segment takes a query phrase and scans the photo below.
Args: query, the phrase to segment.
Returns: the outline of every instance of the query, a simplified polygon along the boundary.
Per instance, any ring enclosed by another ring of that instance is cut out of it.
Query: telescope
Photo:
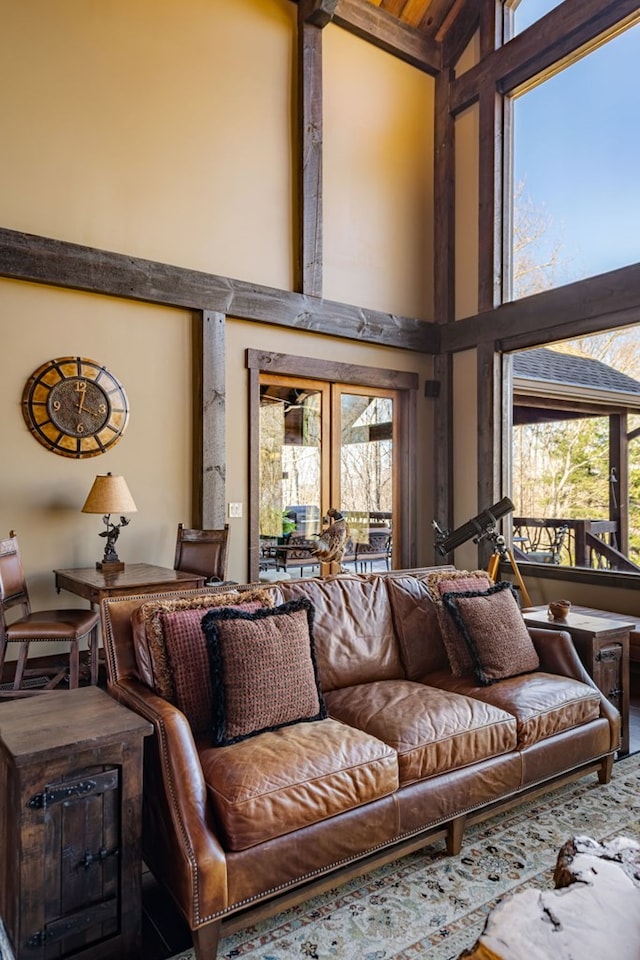
[[[514,505],[510,498],[505,497],[463,524],[453,531],[443,530],[434,519],[433,524],[435,535],[435,547],[443,557],[469,540],[478,543],[487,538],[494,538],[498,520],[514,510]]]

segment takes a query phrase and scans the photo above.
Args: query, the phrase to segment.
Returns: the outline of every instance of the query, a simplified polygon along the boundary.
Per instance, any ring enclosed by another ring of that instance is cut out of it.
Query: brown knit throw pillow
[[[231,744],[264,731],[275,729],[298,722],[322,719],[328,715],[319,684],[313,646],[313,606],[307,598],[300,598],[270,609],[259,609],[252,613],[235,608],[210,610],[203,619],[203,627],[208,643],[213,699],[213,739],[216,746]]]
[[[443,594],[443,601],[458,624],[473,659],[475,676],[480,684],[487,685],[501,679],[533,671],[539,668],[539,659],[519,609],[512,585],[505,581],[496,584],[485,591]]]

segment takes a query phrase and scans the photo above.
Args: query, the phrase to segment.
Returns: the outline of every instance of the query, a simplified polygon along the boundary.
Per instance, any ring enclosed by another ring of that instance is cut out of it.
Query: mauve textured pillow
[[[492,582],[487,572],[481,570],[468,572],[463,570],[429,574],[427,581],[430,593],[434,599],[440,630],[452,673],[456,678],[474,674],[475,664],[465,638],[462,633],[458,623],[442,599],[445,593],[455,593],[474,592],[491,588]]]
[[[313,645],[313,606],[307,598],[299,598],[270,609],[260,609],[250,613],[234,608],[211,610],[204,617],[202,623],[208,644],[213,700],[213,739],[216,746],[231,744],[267,730],[272,730],[298,722],[322,719],[328,715],[319,684]]]
[[[228,591],[195,595],[191,597],[177,597],[172,599],[144,601],[133,613],[131,619],[135,654],[141,678],[159,695],[173,703],[175,702],[175,688],[174,665],[170,660],[167,650],[164,622],[161,618],[164,614],[193,609],[199,611],[200,619],[206,610],[215,607],[257,602],[259,606],[273,607],[273,599],[269,591],[256,589],[245,591]],[[204,647],[204,637],[198,621],[198,629],[193,636],[197,645]]]
[[[458,624],[470,651],[474,664],[476,678],[480,684],[487,685],[499,680],[536,670],[539,666],[539,659],[519,609],[512,585],[505,581],[491,586],[488,590],[462,593],[444,593],[443,602]]]
[[[210,729],[212,705],[212,699],[208,652],[202,625],[204,610],[199,608],[187,608],[182,610],[160,611],[159,617],[167,660],[173,688],[171,702],[186,715],[194,734],[206,733]],[[259,600],[240,602],[233,609],[241,609],[249,613],[262,608]],[[215,609],[229,609],[225,606]]]

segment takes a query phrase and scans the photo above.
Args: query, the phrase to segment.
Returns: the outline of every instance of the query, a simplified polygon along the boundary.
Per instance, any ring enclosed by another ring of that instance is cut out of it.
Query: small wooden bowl
[[[567,600],[560,600],[556,601],[549,602],[548,611],[549,619],[558,620],[566,620],[571,608],[571,602]]]

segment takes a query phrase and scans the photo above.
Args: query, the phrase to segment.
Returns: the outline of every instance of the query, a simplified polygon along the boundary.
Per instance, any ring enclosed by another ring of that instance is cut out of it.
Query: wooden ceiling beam
[[[439,73],[441,66],[441,47],[435,40],[399,20],[381,8],[374,6],[366,0],[338,0],[332,22],[428,74],[435,76]]]
[[[299,4],[299,15],[304,22],[312,24],[320,28],[324,28],[333,18],[338,0],[298,0]]]
[[[419,24],[416,24],[423,30],[435,37],[445,22],[451,7],[451,0],[431,0],[422,14]],[[425,5],[423,1],[421,5],[423,9]]]
[[[450,108],[455,115],[478,99],[480,89],[492,85],[501,93],[510,93],[547,71],[556,70],[581,48],[635,20],[640,20],[640,13],[637,0],[581,0],[580,4],[572,0],[565,0],[560,5],[456,79],[452,85]]]
[[[456,15],[447,19],[436,36],[442,43],[442,54],[443,64],[454,66],[456,62],[464,51],[479,26],[483,7],[483,3],[476,0],[457,0],[449,13]]]
[[[439,328],[430,322],[322,299],[292,292],[68,242],[0,228],[0,276],[8,278],[191,310],[216,312],[229,316],[332,336],[432,354],[439,350]]]

